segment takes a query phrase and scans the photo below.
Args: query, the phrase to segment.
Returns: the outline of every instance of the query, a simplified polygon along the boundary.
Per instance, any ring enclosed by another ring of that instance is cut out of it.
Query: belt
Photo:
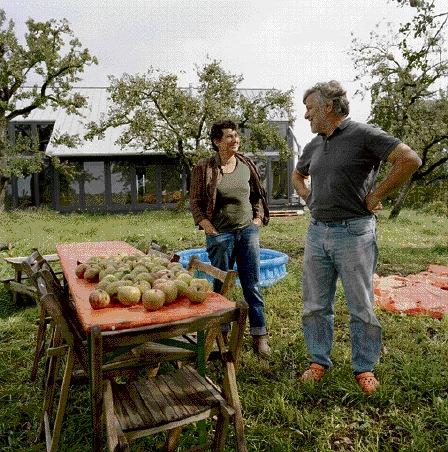
[[[314,218],[311,218],[311,222],[314,224],[318,224],[319,223],[323,224],[328,227],[336,227],[342,225],[346,225],[352,221],[355,220],[359,220],[364,219],[371,218],[370,216],[368,217],[360,217],[347,219],[341,220],[336,220],[324,221],[318,220]]]

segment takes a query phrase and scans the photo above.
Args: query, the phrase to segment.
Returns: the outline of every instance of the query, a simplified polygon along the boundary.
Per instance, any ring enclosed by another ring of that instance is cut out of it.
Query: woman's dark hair
[[[210,130],[210,136],[212,147],[215,151],[219,151],[217,147],[214,143],[214,140],[218,140],[222,138],[224,129],[230,129],[238,132],[238,127],[236,123],[231,120],[221,120],[213,123]]]

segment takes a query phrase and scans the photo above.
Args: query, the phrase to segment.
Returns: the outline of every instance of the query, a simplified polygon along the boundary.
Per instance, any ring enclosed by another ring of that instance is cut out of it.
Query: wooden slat
[[[197,388],[204,387],[212,397],[216,400],[220,402],[223,398],[220,392],[205,379],[198,374],[194,369],[189,366],[185,366],[183,369],[189,374],[185,376],[189,382]]]
[[[5,261],[11,264],[21,264],[29,257],[27,256],[18,256],[14,257],[7,257],[3,258]],[[57,261],[59,261],[59,257],[58,254],[46,254],[41,256],[48,262]]]
[[[180,406],[176,397],[172,392],[168,386],[167,386],[162,378],[157,377],[151,381],[157,386],[157,387],[167,400],[169,404],[171,409],[175,412],[175,420],[181,419],[188,415],[188,412],[185,411],[184,407]],[[167,406],[162,408],[168,408]]]
[[[151,412],[155,425],[159,425],[165,422],[166,418],[161,408],[166,403],[166,399],[157,391],[151,393],[148,385],[146,381],[140,379],[133,382],[144,402],[147,410]]]
[[[130,381],[126,386],[126,391],[128,392],[129,396],[134,402],[141,417],[145,425],[154,425],[155,420],[150,411],[146,407],[145,402],[144,402],[138,389],[136,386],[134,381]]]
[[[174,409],[169,405],[173,402],[166,397],[164,393],[160,391],[159,387],[154,383],[153,379],[143,380],[141,379],[135,382],[136,386],[139,387],[139,391],[148,408],[154,410],[153,415],[159,424],[173,421],[173,420],[177,419],[177,415]]]
[[[172,397],[176,399],[176,408],[181,415],[181,417],[188,417],[195,414],[199,411],[196,402],[190,402],[186,395],[183,391],[181,387],[177,384],[171,375],[167,376],[161,375],[158,377],[159,381],[163,381],[166,388],[169,389],[172,394]]]
[[[208,383],[193,370],[188,366],[181,368],[181,372],[172,373],[171,378],[178,386],[183,393],[185,402],[184,403],[190,402],[192,406],[199,410],[209,407],[218,406],[225,402],[221,394],[208,385]],[[194,378],[198,379],[200,383],[196,387],[194,383]],[[192,376],[192,371],[195,375],[195,377]]]
[[[118,401],[121,406],[122,415],[123,417],[120,421],[121,424],[123,419],[126,420],[125,425],[122,424],[123,429],[139,429],[143,427],[145,423],[137,409],[136,403],[134,401],[130,396],[127,390],[126,385],[121,385],[115,384],[114,386],[120,388],[114,392],[115,405]]]

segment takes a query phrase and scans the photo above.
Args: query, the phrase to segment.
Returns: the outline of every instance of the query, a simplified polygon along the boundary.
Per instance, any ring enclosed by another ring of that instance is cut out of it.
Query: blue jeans
[[[264,310],[264,302],[259,288],[260,260],[259,227],[253,223],[239,230],[228,232],[224,232],[214,235],[206,235],[206,245],[207,251],[211,264],[220,269],[226,271],[233,268],[235,261],[238,268],[238,274],[243,292],[244,297],[249,307],[248,311],[250,330],[252,336],[267,334]],[[221,288],[221,282],[215,279],[214,284],[214,291],[219,292]]]
[[[312,362],[328,367],[332,365],[330,357],[333,339],[334,323],[334,300],[337,278],[340,277],[347,301],[350,315],[350,331],[352,350],[352,365],[355,373],[372,371],[379,359],[381,347],[381,326],[373,311],[373,275],[377,260],[378,252],[376,242],[376,221],[374,216],[364,218],[354,219],[331,223],[322,223],[312,218],[308,231],[305,249],[303,283],[304,308],[302,318],[305,341]]]

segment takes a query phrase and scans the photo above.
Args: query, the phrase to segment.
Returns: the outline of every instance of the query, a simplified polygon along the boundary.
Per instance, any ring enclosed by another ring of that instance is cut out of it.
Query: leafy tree
[[[293,100],[291,90],[284,92],[274,89],[261,92],[250,98],[244,97],[237,87],[243,80],[242,76],[230,74],[223,69],[219,61],[213,60],[196,69],[198,84],[196,88],[184,88],[179,85],[178,77],[173,74],[167,74],[151,68],[144,74],[131,75],[125,74],[120,78],[110,77],[109,94],[112,101],[106,115],[99,123],[90,123],[86,138],[91,139],[96,136],[102,137],[108,128],[122,126],[123,130],[117,142],[123,146],[134,146],[140,149],[162,151],[171,157],[178,158],[189,179],[192,167],[198,159],[210,153],[208,134],[212,122],[220,118],[233,118],[247,133],[243,133],[243,144],[254,153],[259,152],[269,146],[278,149],[283,157],[288,156],[290,151],[286,141],[280,134],[278,129],[267,121],[273,116],[280,114],[292,121]]]
[[[34,110],[48,106],[63,108],[71,113],[75,113],[87,103],[85,98],[71,91],[73,84],[80,80],[79,76],[88,65],[97,64],[96,60],[74,35],[67,21],[51,19],[45,22],[37,22],[30,18],[26,23],[27,29],[24,39],[24,44],[20,43],[15,33],[13,21],[7,21],[5,11],[0,8],[0,210],[4,209],[6,189],[12,175],[20,177],[41,171],[44,155],[39,151],[38,142],[28,137],[18,136],[14,143],[8,139],[8,125],[16,117],[25,116]],[[63,135],[56,138],[60,143],[73,144],[75,138]]]
[[[376,124],[400,139],[420,154],[423,163],[421,167],[401,189],[394,203],[390,216],[392,218],[398,216],[407,195],[414,183],[423,183],[431,184],[438,180],[448,179],[448,90],[444,89],[448,73],[448,64],[446,42],[448,12],[436,12],[435,1],[420,0],[412,3],[416,10],[411,20],[400,25],[396,33],[389,24],[387,34],[380,34],[377,30],[371,32],[369,42],[364,43],[355,37],[352,43],[352,57],[358,74],[355,80],[361,82],[362,89],[358,91],[362,96],[369,92],[371,96],[371,111],[369,122]],[[395,0],[400,7],[408,6],[406,0]]]

